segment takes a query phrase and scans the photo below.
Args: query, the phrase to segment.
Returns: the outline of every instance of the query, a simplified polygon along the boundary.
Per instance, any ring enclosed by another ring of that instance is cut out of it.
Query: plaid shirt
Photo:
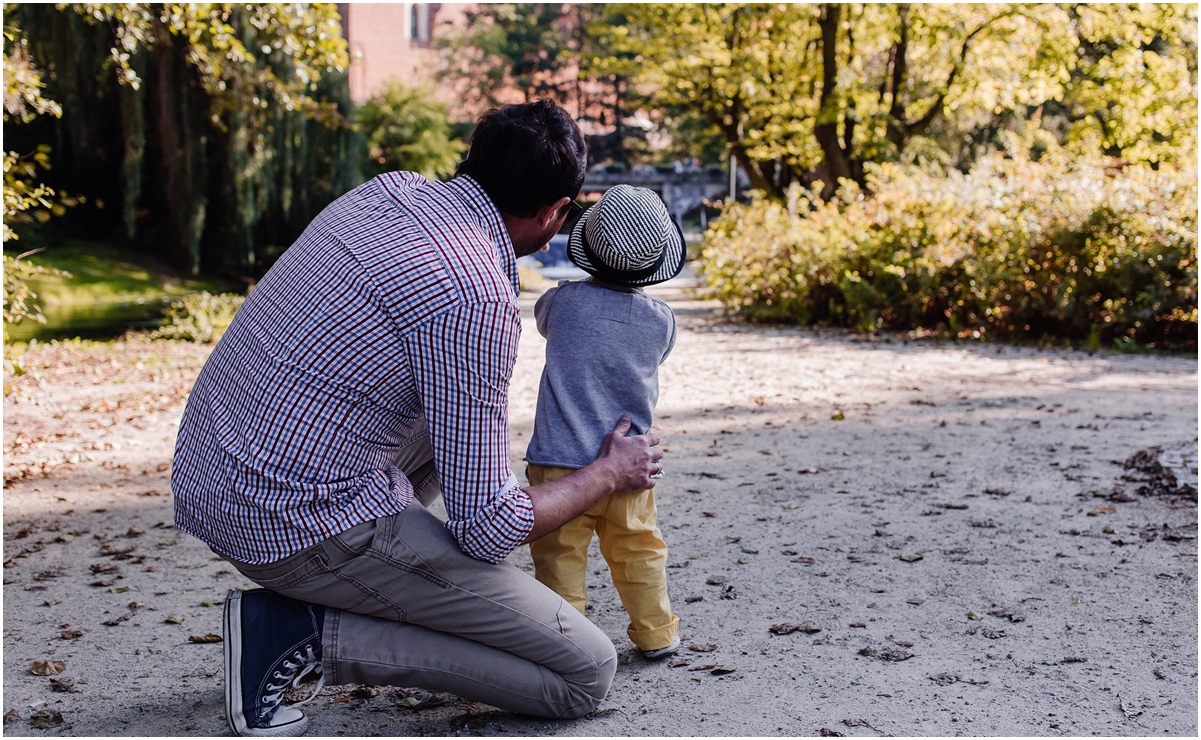
[[[522,543],[533,527],[533,506],[510,469],[507,417],[508,390],[520,334],[516,260],[501,214],[476,182],[464,176],[443,184],[400,172],[381,175],[327,206],[254,288],[200,373],[181,420],[172,473],[176,525],[224,555],[249,564],[272,563],[363,522],[402,511],[414,499],[411,483],[395,464],[420,415],[426,417],[449,519],[447,526],[467,555],[497,563]]]

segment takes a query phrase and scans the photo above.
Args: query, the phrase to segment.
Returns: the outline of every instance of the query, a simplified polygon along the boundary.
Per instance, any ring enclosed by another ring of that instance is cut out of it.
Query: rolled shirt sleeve
[[[524,542],[534,525],[534,509],[528,494],[521,489],[511,469],[508,426],[508,389],[515,362],[521,326],[518,306],[507,302],[485,302],[456,307],[432,319],[408,337],[409,357],[426,417],[448,517],[447,526],[467,555],[488,562],[499,562]]]

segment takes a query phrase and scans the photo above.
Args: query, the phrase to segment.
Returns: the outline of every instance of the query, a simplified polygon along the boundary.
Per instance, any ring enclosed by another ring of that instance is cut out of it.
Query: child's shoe
[[[680,644],[678,636],[669,646],[651,650],[641,650],[642,653],[645,658],[651,660],[659,660],[674,654],[678,651]]]

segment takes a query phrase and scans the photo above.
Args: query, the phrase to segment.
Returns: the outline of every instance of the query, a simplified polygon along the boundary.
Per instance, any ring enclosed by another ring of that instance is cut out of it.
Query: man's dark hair
[[[522,218],[534,216],[540,208],[563,197],[574,198],[580,191],[586,172],[587,146],[576,124],[564,109],[551,100],[541,99],[529,103],[508,105],[487,111],[477,122],[467,155],[455,174],[471,176],[479,184],[503,213]]]

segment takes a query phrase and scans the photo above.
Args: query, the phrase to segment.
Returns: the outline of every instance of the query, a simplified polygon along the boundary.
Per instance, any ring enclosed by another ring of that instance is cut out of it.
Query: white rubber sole
[[[271,737],[294,737],[303,735],[307,729],[308,719],[301,711],[282,707],[276,713],[277,719],[281,712],[300,715],[291,721],[264,728],[252,728],[247,725],[242,702],[241,649],[234,650],[234,646],[242,647],[240,613],[241,591],[232,591],[226,596],[223,618],[224,636],[225,706],[228,724],[236,736]]]
[[[647,651],[642,651],[643,656],[647,659],[652,660],[659,660],[665,658],[678,652],[680,645],[678,637],[671,645],[663,648]]]

